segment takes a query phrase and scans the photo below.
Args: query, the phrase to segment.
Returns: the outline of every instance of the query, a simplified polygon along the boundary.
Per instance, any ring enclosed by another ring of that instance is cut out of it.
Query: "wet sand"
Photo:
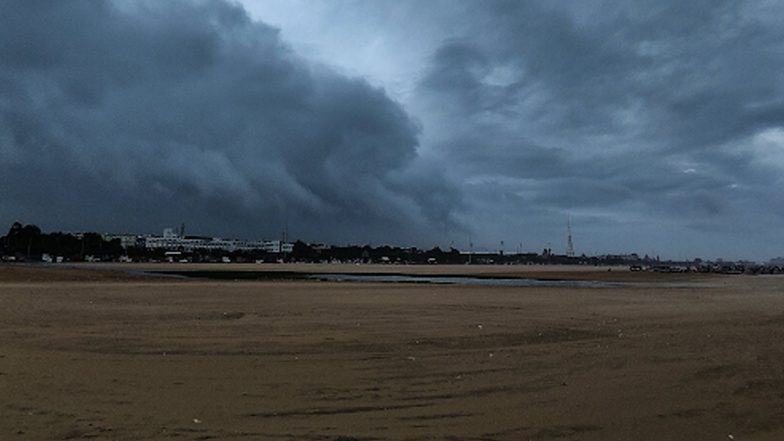
[[[149,278],[113,271],[112,265],[61,269],[0,266],[0,440],[59,440],[91,438],[101,440],[232,440],[438,439],[461,440],[728,440],[784,440],[784,276],[631,275],[624,271],[553,269],[550,274],[585,279],[643,277],[664,283],[677,280],[711,281],[711,287],[671,288],[561,288],[352,283],[305,281],[222,281]],[[412,268],[427,274],[489,273],[528,278],[534,269],[511,267],[431,267]]]

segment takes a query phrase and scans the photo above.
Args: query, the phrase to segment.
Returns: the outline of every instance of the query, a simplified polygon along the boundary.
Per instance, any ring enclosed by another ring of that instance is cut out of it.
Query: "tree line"
[[[262,249],[229,251],[225,250],[203,250],[184,251],[176,258],[194,262],[219,262],[227,256],[234,262],[342,262],[408,264],[468,264],[570,264],[609,265],[626,263],[623,258],[610,256],[595,257],[555,255],[547,248],[540,254],[532,253],[505,254],[501,252],[465,253],[453,248],[446,250],[436,247],[429,249],[383,245],[374,247],[370,245],[319,246],[296,240],[291,253],[268,253]],[[59,232],[45,233],[36,225],[25,225],[15,221],[6,235],[0,238],[0,256],[12,256],[15,261],[40,261],[44,255],[63,257],[63,261],[81,261],[89,257],[104,260],[118,260],[125,258],[137,261],[161,261],[167,259],[166,250],[141,247],[123,248],[119,239],[105,240],[101,234],[93,232],[76,234]]]
[[[110,257],[123,255],[124,251],[118,239],[107,241],[99,233],[85,233],[78,235],[63,232],[43,233],[37,225],[23,225],[19,222],[14,222],[10,228],[7,234],[0,238],[0,251],[2,255],[31,260],[38,260],[45,254],[62,256],[70,260],[77,260],[89,255]]]

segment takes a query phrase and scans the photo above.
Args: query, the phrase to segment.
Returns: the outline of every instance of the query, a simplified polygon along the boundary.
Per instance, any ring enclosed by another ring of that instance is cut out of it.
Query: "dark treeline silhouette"
[[[437,263],[442,264],[583,264],[596,265],[619,265],[625,263],[625,258],[618,256],[586,257],[588,256],[573,257],[552,254],[550,250],[542,254],[530,253],[505,254],[501,252],[488,252],[466,253],[453,248],[446,250],[436,247],[428,250],[411,247],[396,247],[385,245],[374,248],[368,245],[362,246],[343,246],[315,247],[299,241],[294,244],[294,249],[290,257],[296,261],[305,262],[328,262],[332,261],[374,263],[425,264]]]
[[[535,253],[506,254],[489,252],[465,253],[453,248],[446,250],[436,247],[428,250],[411,247],[356,245],[337,246],[313,245],[300,241],[294,242],[292,253],[270,253],[261,249],[237,251],[200,249],[187,251],[181,250],[148,249],[141,246],[123,248],[119,239],[106,240],[97,232],[75,234],[59,232],[43,233],[39,227],[15,222],[6,235],[0,238],[0,256],[17,261],[37,261],[60,258],[64,261],[105,260],[160,261],[166,260],[196,262],[220,262],[227,258],[234,262],[341,262],[364,263],[415,264],[588,264],[600,265],[623,264],[624,260],[619,257],[570,257],[552,254],[551,250],[547,250],[540,255]],[[181,251],[180,255],[174,256],[166,251]]]
[[[125,254],[119,240],[106,241],[99,233],[87,233],[76,235],[61,232],[47,233],[42,233],[39,227],[32,225],[23,225],[16,221],[11,227],[6,235],[0,238],[0,252],[6,256],[12,256],[21,260],[40,260],[44,254],[60,256],[68,260],[81,260],[86,256],[118,257]]]
[[[551,248],[546,248],[540,253],[520,253],[508,254],[501,251],[466,253],[453,248],[446,250],[436,247],[428,250],[411,247],[356,245],[341,246],[308,244],[302,241],[295,241],[291,253],[271,253],[261,249],[232,251],[216,249],[147,249],[140,240],[136,245],[124,249],[119,239],[105,240],[101,234],[92,232],[75,234],[59,232],[43,233],[36,225],[24,225],[15,221],[6,235],[0,238],[0,259],[7,261],[53,262],[104,261],[123,261],[152,262],[158,261],[211,262],[251,262],[358,263],[408,264],[547,265],[587,265],[600,266],[629,265],[632,271],[679,272],[718,272],[732,274],[779,274],[784,272],[784,265],[778,264],[759,265],[752,262],[705,262],[700,259],[689,261],[662,261],[657,257],[630,255],[574,256],[554,254]]]
[[[453,249],[443,251],[437,247],[430,250],[424,250],[413,247],[407,248],[384,245],[374,248],[369,245],[361,246],[352,245],[344,246],[314,247],[301,241],[296,241],[290,257],[296,261],[307,262],[327,262],[331,261],[352,262],[375,263],[426,263],[461,264],[467,262],[468,256],[461,254],[459,250]]]

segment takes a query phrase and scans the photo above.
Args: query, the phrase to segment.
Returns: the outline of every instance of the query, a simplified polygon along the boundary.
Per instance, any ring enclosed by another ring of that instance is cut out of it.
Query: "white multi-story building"
[[[122,248],[125,249],[132,248],[137,246],[138,235],[132,234],[102,234],[102,238],[107,241],[111,241],[119,238]]]
[[[268,241],[263,242],[263,248],[266,252],[271,253],[289,253],[293,252],[294,243],[283,242],[278,240]]]
[[[176,234],[173,229],[167,228],[164,232],[163,236],[148,236],[143,238],[145,248],[150,249],[158,249],[170,251],[182,251],[191,252],[197,250],[221,250],[230,252],[237,251],[264,250],[270,253],[289,253],[293,251],[293,244],[279,241],[256,241],[236,239],[228,239],[190,236],[182,237]]]

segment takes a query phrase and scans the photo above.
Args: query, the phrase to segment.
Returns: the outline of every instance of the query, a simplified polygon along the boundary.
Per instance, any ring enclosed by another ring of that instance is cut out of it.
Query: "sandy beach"
[[[349,440],[782,440],[784,431],[784,277],[631,273],[620,268],[438,267],[371,267],[215,265],[220,270],[352,271],[634,281],[663,284],[604,288],[533,287],[493,287],[450,285],[179,279],[143,276],[138,270],[212,268],[203,265],[97,265],[68,268],[0,266],[0,440],[162,440]]]

